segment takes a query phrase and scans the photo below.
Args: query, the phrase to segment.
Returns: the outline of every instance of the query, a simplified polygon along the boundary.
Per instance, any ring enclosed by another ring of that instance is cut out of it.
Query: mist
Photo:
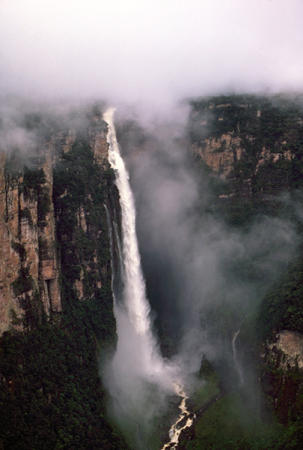
[[[24,123],[24,110],[46,114],[45,125],[51,129],[49,117],[55,117],[57,122],[64,120],[68,127],[85,127],[85,118],[70,111],[86,109],[87,104],[99,102],[117,106],[120,113],[120,130],[130,118],[140,125],[141,133],[122,139],[121,148],[129,169],[137,208],[137,230],[154,332],[162,340],[166,338],[168,343],[163,352],[183,380],[193,383],[204,356],[219,369],[231,366],[226,378],[235,378],[232,359],[232,338],[247,316],[255,314],[263,295],[285,268],[295,253],[298,240],[294,226],[288,219],[260,216],[244,230],[234,229],[211,212],[213,193],[206,173],[197,174],[190,162],[186,130],[189,109],[187,98],[228,92],[273,93],[284,91],[295,94],[303,89],[303,29],[302,25],[303,5],[301,0],[258,0],[254,2],[242,0],[157,0],[153,2],[142,0],[85,1],[79,0],[22,0],[16,1],[2,0],[0,7],[0,51],[1,149],[8,153],[20,148],[28,165],[28,157],[39,142],[39,137],[34,129]],[[124,346],[115,358],[107,385],[112,397],[112,412],[116,418],[141,417],[147,433],[159,411],[164,411],[170,390],[165,380],[154,382],[140,367],[141,352],[134,354],[133,349],[139,342],[121,308],[119,326]],[[299,221],[303,219],[302,209],[292,204]],[[243,367],[244,384],[248,378],[248,369]],[[20,109],[19,96],[25,100]],[[214,311],[221,311],[221,315],[215,317]]]
[[[223,385],[228,388],[240,388],[239,383],[243,380],[242,390],[254,407],[258,408],[259,389],[257,385],[254,364],[247,355],[239,358],[240,375],[234,361],[232,340],[237,330],[245,334],[245,326],[241,328],[244,323],[257,315],[263,296],[279,278],[297,252],[299,240],[293,221],[286,217],[273,217],[258,214],[248,226],[238,228],[227,223],[216,212],[212,206],[215,201],[209,174],[201,168],[197,171],[192,163],[189,144],[186,140],[186,121],[181,128],[179,120],[174,126],[173,121],[156,125],[154,130],[132,126],[134,131],[123,136],[127,128],[123,123],[125,119],[121,117],[120,128],[121,142],[129,169],[137,207],[137,229],[148,295],[153,311],[155,328],[160,337],[162,350],[177,367],[189,391],[196,382],[202,359],[207,358],[221,374]],[[279,200],[292,209],[292,213],[300,223],[302,210],[299,202],[295,202],[283,194]]]
[[[171,378],[178,377],[190,393],[198,381],[198,376],[203,358],[211,362],[221,376],[223,385],[227,388],[241,388],[248,400],[257,408],[259,392],[252,362],[240,356],[235,362],[234,336],[239,334],[244,321],[257,315],[262,298],[280,276],[296,253],[299,241],[294,223],[287,217],[272,217],[268,215],[257,215],[247,226],[238,228],[228,224],[212,207],[215,198],[209,174],[201,168],[197,169],[193,161],[187,134],[187,110],[182,104],[167,121],[155,120],[145,126],[142,120],[135,122],[136,115],[122,109],[117,120],[121,150],[130,172],[130,180],[136,201],[137,213],[137,233],[153,323],[154,333],[161,345],[162,355],[170,360],[171,372],[167,372],[164,364],[160,372],[163,380],[152,378],[153,372],[146,373],[140,341],[132,329],[122,308],[118,315],[118,328],[123,344],[115,355],[107,385],[112,395],[112,411],[122,427],[127,419],[139,420],[143,439],[153,430],[153,425],[159,416],[159,411],[165,414],[170,395],[169,384]],[[279,200],[289,207],[298,221],[302,221],[302,209],[299,203],[282,194]],[[138,448],[144,448],[144,444],[137,441]],[[130,430],[129,421],[126,428]]]
[[[147,107],[166,111],[173,107],[175,102],[185,97],[227,91],[265,91],[302,90],[302,51],[303,37],[302,26],[303,6],[300,0],[283,1],[258,0],[254,2],[237,0],[183,0],[147,1],[131,0],[127,1],[67,0],[63,2],[46,0],[42,3],[37,0],[22,0],[16,1],[2,0],[0,7],[0,40],[1,44],[0,91],[40,99],[103,99],[111,103],[143,104]]]

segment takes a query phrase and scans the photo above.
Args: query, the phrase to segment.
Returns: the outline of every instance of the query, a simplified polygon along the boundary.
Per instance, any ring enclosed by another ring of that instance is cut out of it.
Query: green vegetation
[[[204,358],[201,365],[200,373],[201,379],[191,394],[190,409],[196,413],[196,418],[193,429],[188,432],[186,437],[181,438],[181,448],[190,450],[199,449],[265,449],[299,448],[300,442],[298,423],[294,422],[292,428],[287,428],[275,421],[267,414],[261,399],[256,390],[253,399],[246,388],[235,390],[223,390],[216,372],[209,362]],[[288,444],[291,440],[292,445]]]
[[[249,95],[233,95],[229,96],[220,96],[191,101],[192,110],[188,126],[188,136],[192,143],[203,147],[205,138],[221,138],[223,134],[228,134],[233,137],[237,137],[239,143],[228,150],[234,153],[234,166],[226,187],[222,187],[222,194],[233,193],[233,198],[226,201],[228,207],[240,211],[239,198],[246,204],[248,198],[252,198],[254,204],[261,201],[265,207],[270,207],[264,203],[265,196],[274,195],[286,190],[297,189],[301,187],[303,178],[301,161],[303,156],[303,109],[299,100],[290,100],[286,97],[261,97]],[[258,166],[263,157],[264,148],[270,153],[271,157]],[[236,156],[236,147],[243,149],[240,160]],[[226,144],[224,140],[221,147],[215,151],[222,152],[226,151]],[[288,157],[280,156],[275,160],[276,154],[285,155],[288,151]]]
[[[24,332],[7,332],[0,340],[0,449],[126,449],[127,445],[109,423],[105,411],[106,396],[98,372],[98,357],[104,361],[114,347],[116,338],[110,278],[110,255],[104,206],[114,192],[113,173],[106,165],[102,168],[96,164],[84,127],[70,150],[59,155],[54,172],[53,198],[56,221],[57,250],[62,274],[60,280],[63,312],[52,316],[50,322],[43,314],[39,295],[27,268],[22,267],[11,288],[25,311],[23,320]],[[213,200],[200,211],[215,215],[231,226],[244,231],[259,216],[267,215],[291,219],[301,234],[301,229],[293,211],[278,194],[288,190],[292,202],[294,190],[303,187],[303,113],[300,104],[280,98],[231,95],[193,101],[188,130],[191,143],[202,146],[206,137],[217,138],[227,133],[238,137],[244,150],[240,160],[236,160],[228,180],[218,180],[197,156],[193,162],[200,174],[207,172]],[[295,368],[286,374],[274,365],[265,364],[258,373],[262,379],[268,405],[276,409],[278,419],[288,427],[272,422],[250,403],[243,392],[235,392],[227,382],[223,393],[218,376],[207,360],[203,359],[200,374],[203,381],[197,382],[191,397],[193,410],[201,412],[196,422],[195,439],[184,444],[186,449],[267,449],[300,448],[303,437],[303,412],[301,373]],[[258,314],[246,317],[240,334],[241,346],[255,362],[260,354],[259,344],[283,328],[303,333],[303,260],[301,255],[289,267],[284,276],[265,297]],[[218,373],[235,371],[227,365],[231,355],[230,342],[235,322],[242,323],[245,307],[234,303],[232,309],[223,288],[222,298],[216,299],[216,308],[211,304],[205,308],[203,320],[208,324],[209,338],[221,343],[222,353]],[[38,200],[38,225],[42,230],[51,204],[44,170],[24,167],[19,150],[15,148],[6,164],[6,184],[18,183],[23,172],[23,182],[19,187],[25,197]],[[245,254],[226,265],[225,272],[235,273],[245,283],[262,282],[262,276]],[[28,130],[37,132],[40,138],[50,136],[57,121],[35,113],[25,115],[23,126]],[[144,145],[150,137],[133,122],[126,122],[118,131],[120,141],[126,145],[134,141],[137,146]],[[161,346],[168,355],[175,351],[175,340],[167,333],[170,323],[160,327]],[[25,262],[25,247],[14,241],[11,246]],[[153,426],[163,432],[166,419],[158,415]],[[26,208],[19,213],[32,224],[31,211]],[[258,166],[264,148],[268,149],[271,156]],[[150,446],[159,447],[158,435],[150,437]],[[287,150],[291,151],[291,157],[274,158]],[[227,142],[223,141],[218,153],[226,150]],[[96,107],[88,118],[100,115]],[[44,241],[40,235],[39,248],[43,252]],[[16,325],[20,324],[19,318],[11,317]]]
[[[31,276],[30,276],[28,268],[26,268],[22,267],[19,272],[19,276],[16,279],[12,284],[12,286],[15,296],[18,296],[33,289],[33,281]]]
[[[27,207],[25,208],[24,209],[20,211],[20,217],[23,218],[27,219],[28,222],[31,227],[33,224],[30,210]]]
[[[265,297],[261,306],[258,319],[259,327],[259,336],[263,339],[270,337],[272,334],[284,329],[295,331],[303,333],[303,260],[301,256],[291,263],[288,270]]]
[[[210,205],[204,210],[238,231],[245,233],[249,226],[263,217],[270,216],[285,220],[293,225],[299,238],[296,260],[290,262],[284,274],[266,294],[256,293],[258,309],[247,314],[239,305],[234,309],[224,303],[224,295],[216,308],[209,307],[204,316],[205,321],[214,325],[208,328],[210,337],[221,340],[220,349],[224,344],[224,337],[229,340],[233,322],[242,323],[239,345],[242,350],[242,361],[258,373],[248,376],[259,378],[265,395],[265,402],[261,411],[268,409],[275,412],[276,418],[286,426],[270,423],[258,414],[256,410],[250,410],[242,394],[233,393],[227,384],[228,394],[218,401],[198,420],[195,439],[185,448],[249,448],[300,448],[302,440],[303,419],[302,406],[302,372],[296,368],[282,370],[279,363],[281,355],[272,361],[268,358],[260,361],[260,354],[264,351],[263,342],[272,340],[276,333],[284,329],[303,333],[303,290],[302,225],[297,206],[301,204],[303,141],[303,117],[302,98],[297,99],[280,96],[270,97],[243,95],[231,95],[194,100],[188,127],[188,135],[192,144],[203,148],[206,138],[219,139],[226,133],[238,140],[228,150],[234,157],[233,168],[227,178],[222,180],[209,169],[203,169],[204,177],[201,183],[203,190],[207,173],[208,185],[212,195]],[[254,262],[244,257],[228,263],[228,271],[247,283],[262,284],[262,274],[254,270]],[[195,164],[201,175],[201,162],[196,154]],[[222,140],[222,146],[215,151],[226,152],[226,141]],[[241,147],[241,158],[236,157],[236,149]],[[195,393],[198,399],[201,394]]]
[[[18,253],[21,261],[24,261],[26,254],[26,253],[25,249],[23,245],[17,242],[14,242],[14,240],[11,244],[12,248]]]
[[[5,333],[0,341],[0,366],[1,378],[0,401],[0,420],[1,424],[0,445],[7,450],[36,449],[117,449],[126,448],[125,444],[108,423],[105,417],[105,396],[98,373],[97,358],[96,333],[103,337],[103,325],[94,315],[97,309],[96,305],[88,304],[78,304],[71,313],[64,313],[60,326],[45,323],[30,332],[20,333]],[[100,331],[95,327],[100,326]]]
[[[49,191],[45,184],[46,182],[45,174],[43,169],[30,169],[24,166],[23,181],[21,185],[21,190],[23,191],[25,198],[36,198],[38,203],[38,225],[41,227],[45,226],[45,219],[50,207],[50,202]],[[27,212],[23,213],[28,216]]]
[[[203,359],[200,371],[201,379],[191,394],[191,408],[197,415],[194,427],[181,441],[182,447],[190,450],[203,448],[208,449],[282,449],[297,449],[301,448],[303,412],[301,373],[295,368],[286,372],[274,366],[270,367],[267,365],[262,368],[262,383],[265,394],[265,403],[262,395],[255,386],[251,391],[247,384],[241,389],[230,389],[224,390],[220,388],[218,376],[207,360]],[[274,419],[269,413],[268,405],[273,406],[273,396],[279,400],[274,403],[278,418]],[[254,325],[255,321],[246,321],[243,334],[251,333],[245,329],[250,322]],[[250,392],[254,392],[253,397]]]
[[[191,400],[190,405],[191,410],[195,412],[202,408],[212,399],[220,393],[219,379],[217,373],[207,359],[204,357],[202,360],[201,366],[199,374],[200,376],[194,387],[194,391],[190,395]]]
[[[63,153],[54,171],[53,197],[56,221],[57,251],[60,259],[61,289],[63,311],[46,318],[43,312],[39,292],[35,290],[28,269],[22,267],[16,280],[12,283],[12,287],[24,310],[23,332],[14,331],[5,333],[0,340],[0,448],[16,450],[65,449],[128,449],[127,445],[110,424],[105,411],[106,397],[99,374],[100,366],[112,352],[116,341],[115,324],[110,279],[110,256],[105,213],[103,204],[113,187],[113,173],[109,168],[97,166],[87,138],[84,134],[77,140],[70,152]],[[46,188],[44,170],[25,168],[21,188],[25,196],[35,199],[38,204],[38,225],[42,230],[49,207],[50,194]],[[38,117],[30,117],[28,124],[29,129],[39,125]],[[13,248],[22,256],[24,251],[20,244],[13,242]],[[83,296],[77,291],[75,282],[83,283]],[[25,209],[20,213],[31,221],[30,211]],[[39,236],[40,252],[44,247],[43,236]],[[19,322],[17,318],[12,317],[15,323]]]
[[[45,182],[45,175],[43,169],[30,169],[26,167],[24,169],[23,182],[23,186],[24,194],[27,195],[29,194],[29,190],[33,190],[37,192],[39,191],[41,187]]]
[[[303,131],[303,125],[301,122],[303,115],[300,99],[294,99],[290,101],[288,97],[270,97],[250,95],[224,95],[213,97],[200,99],[191,101],[192,110],[188,129],[192,142],[199,142],[205,135],[204,127],[201,127],[201,122],[206,121],[207,131],[207,136],[218,137],[223,134],[231,132],[243,138],[249,136],[253,136],[254,142],[258,144],[262,143],[277,151],[283,138],[291,132],[292,140],[298,144]],[[296,144],[292,142],[293,147],[297,148]]]
[[[113,184],[113,174],[111,170],[99,167],[96,163],[91,149],[86,141],[85,137],[81,137],[73,146],[69,152],[62,154],[62,159],[54,171],[54,185],[53,196],[57,227],[57,239],[61,255],[62,275],[62,286],[63,302],[70,304],[78,297],[74,287],[75,281],[83,277],[84,287],[84,299],[101,298],[104,292],[110,292],[110,256],[104,203]],[[100,282],[104,289],[100,291]],[[112,309],[112,300],[108,308]],[[85,224],[80,226],[81,219]]]
[[[221,398],[217,401],[197,420],[195,428],[195,440],[187,442],[185,447],[187,450],[202,449],[224,449],[239,450],[245,449],[249,450],[254,449],[266,449],[299,448],[297,447],[282,447],[286,444],[284,427],[278,424],[268,423],[257,416],[255,409],[251,410],[246,400],[238,393],[230,393]]]

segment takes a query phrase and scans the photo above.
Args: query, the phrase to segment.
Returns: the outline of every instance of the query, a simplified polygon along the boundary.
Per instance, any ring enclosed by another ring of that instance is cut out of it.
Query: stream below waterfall
[[[188,397],[184,391],[184,387],[176,383],[174,385],[176,394],[181,398],[181,403],[180,401],[179,407],[180,413],[176,421],[169,430],[169,442],[164,445],[161,450],[170,449],[176,449],[179,442],[180,436],[183,430],[192,426],[194,422],[195,415],[188,410],[187,405],[187,401]]]

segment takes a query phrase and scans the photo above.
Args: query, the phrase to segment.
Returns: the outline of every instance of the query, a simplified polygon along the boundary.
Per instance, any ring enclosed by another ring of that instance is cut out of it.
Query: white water
[[[236,370],[238,374],[240,383],[241,385],[244,383],[244,379],[241,365],[240,364],[238,358],[236,345],[236,341],[239,335],[240,331],[240,329],[238,329],[234,334],[232,340],[232,346],[233,358]]]
[[[187,408],[186,401],[188,398],[181,385],[175,384],[175,391],[178,396],[181,397],[181,402],[179,406],[180,413],[175,423],[171,427],[169,431],[169,437],[170,439],[168,443],[163,446],[161,450],[170,449],[177,449],[177,447],[181,433],[185,429],[191,427],[195,418],[195,414],[193,416]]]
[[[135,218],[136,218],[135,204],[129,181],[129,176],[119,149],[113,119],[115,108],[109,108],[104,114],[103,118],[108,124],[107,140],[109,144],[108,156],[111,167],[115,171],[116,183],[120,198],[122,234],[123,297],[121,306],[115,304],[115,314],[117,322],[118,340],[116,359],[127,355],[128,360],[124,362],[124,370],[131,372],[135,367],[127,368],[127,364],[139,365],[142,375],[148,378],[160,377],[165,370],[163,361],[158,352],[156,343],[151,329],[150,308],[146,296],[145,282],[143,277],[137,239]],[[117,233],[115,227],[113,232]]]
[[[176,368],[164,362],[158,351],[157,345],[152,332],[150,316],[150,309],[146,294],[145,282],[143,277],[137,239],[135,218],[136,218],[135,204],[129,181],[129,176],[120,152],[113,121],[114,108],[109,108],[104,114],[103,118],[108,124],[107,140],[109,144],[109,162],[115,173],[117,186],[120,198],[122,234],[122,250],[116,224],[110,228],[111,247],[113,243],[113,231],[117,241],[120,262],[122,266],[121,275],[123,279],[123,287],[122,302],[114,301],[114,311],[117,323],[118,340],[116,352],[112,361],[108,384],[112,395],[116,401],[118,414],[123,415],[133,411],[133,420],[140,420],[136,414],[141,409],[141,420],[148,419],[149,409],[156,399],[151,397],[143,382],[148,381],[170,392],[174,391],[181,399],[179,407],[181,413],[169,432],[170,441],[163,448],[176,448],[180,434],[183,429],[192,425],[193,421],[187,408],[186,403],[187,397],[180,382],[174,382],[178,377],[176,373]],[[110,216],[106,208],[108,220]],[[152,396],[156,395],[154,390]]]
[[[150,323],[149,316],[150,310],[145,293],[145,285],[142,273],[136,233],[135,219],[136,215],[133,195],[129,183],[129,176],[123,160],[121,156],[113,122],[114,108],[109,108],[104,115],[104,119],[108,124],[109,161],[116,174],[116,183],[120,197],[120,204],[122,213],[123,256],[125,275],[125,303],[127,307],[130,318],[138,334],[145,334],[149,332],[150,328]]]

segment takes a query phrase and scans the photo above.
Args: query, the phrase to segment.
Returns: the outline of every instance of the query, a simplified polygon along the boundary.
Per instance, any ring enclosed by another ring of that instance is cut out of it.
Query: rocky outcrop
[[[238,136],[234,136],[230,133],[226,133],[219,137],[206,137],[201,144],[193,144],[192,148],[194,153],[200,157],[213,172],[224,178],[231,176],[236,162],[240,160],[244,150],[241,144],[241,140]]]
[[[286,330],[284,330],[276,335],[276,341],[268,344],[268,349],[270,353],[270,357],[275,365],[283,370],[287,370],[291,368],[297,368],[303,371],[303,335],[297,332]]]
[[[264,352],[262,353],[263,365],[261,377],[261,383],[269,404],[271,404],[280,420],[285,424],[292,420],[296,420],[297,416],[303,413],[301,398],[303,390],[303,334],[287,330],[283,330],[276,335],[274,341],[268,342],[264,345]]]
[[[93,151],[96,162],[101,166],[106,166],[108,153],[107,134],[107,128],[106,124],[99,115],[94,115],[93,120],[93,124],[88,130],[88,134],[91,147]]]

